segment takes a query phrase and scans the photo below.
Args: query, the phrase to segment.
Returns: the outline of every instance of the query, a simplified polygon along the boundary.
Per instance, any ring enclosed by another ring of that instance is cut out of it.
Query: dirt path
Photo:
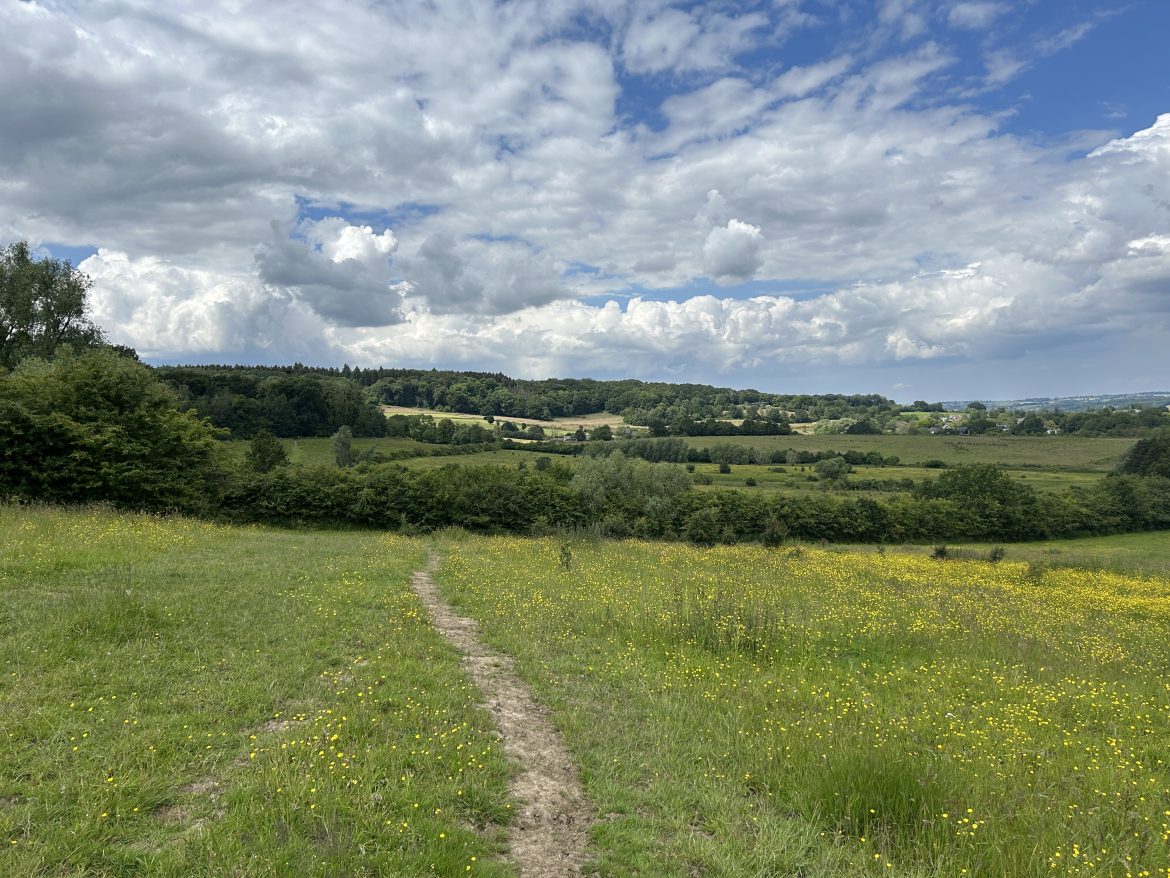
[[[519,816],[511,831],[510,845],[512,858],[519,868],[522,878],[557,878],[581,875],[591,813],[579,782],[577,770],[556,729],[549,722],[546,709],[538,703],[516,673],[513,658],[489,649],[480,641],[475,621],[457,614],[440,596],[428,570],[415,572],[411,583],[432,617],[435,625],[463,655],[462,665],[484,695],[486,708],[490,711],[502,735],[505,752],[521,768],[510,783],[510,795],[521,804]]]

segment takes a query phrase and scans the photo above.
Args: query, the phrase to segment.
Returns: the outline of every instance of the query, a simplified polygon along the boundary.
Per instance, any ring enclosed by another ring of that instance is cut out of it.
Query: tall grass
[[[484,623],[488,636],[519,657],[520,666],[553,706],[599,810],[612,815],[598,832],[602,875],[895,875],[899,876],[1170,875],[1170,581],[1154,577],[1069,569],[1017,561],[933,560],[925,556],[727,547],[705,550],[640,543],[580,543],[567,572],[557,562],[557,542],[467,538],[453,541],[441,580],[451,596]]]

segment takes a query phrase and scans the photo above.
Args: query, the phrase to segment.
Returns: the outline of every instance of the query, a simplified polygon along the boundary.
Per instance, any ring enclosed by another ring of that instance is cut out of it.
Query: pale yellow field
[[[624,424],[622,417],[614,413],[602,412],[585,415],[558,418],[548,421],[530,418],[503,416],[497,416],[496,421],[505,421],[522,425],[537,425],[543,427],[550,436],[559,436],[574,432],[579,427],[589,430],[604,425],[616,428]],[[397,415],[429,415],[438,420],[446,418],[458,423],[487,423],[483,416],[466,413],[443,412],[436,410],[398,406],[384,405],[380,407],[386,416]]]

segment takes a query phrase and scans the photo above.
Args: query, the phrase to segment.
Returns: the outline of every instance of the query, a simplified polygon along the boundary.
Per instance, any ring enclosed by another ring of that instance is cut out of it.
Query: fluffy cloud
[[[326,6],[293,0],[276,14],[262,4],[230,12],[183,0],[153,8],[46,1],[0,5],[8,127],[0,143],[0,238],[100,247],[83,266],[94,278],[97,322],[151,356],[443,364],[586,373],[608,366],[644,375],[680,374],[689,363],[748,369],[775,362],[906,364],[950,358],[1011,357],[1073,339],[1166,324],[1170,116],[1131,136],[1090,134],[1052,146],[1003,134],[998,107],[979,109],[954,83],[985,57],[991,83],[1005,83],[1025,68],[1013,46],[982,38],[964,59],[954,29],[987,29],[1007,13],[1005,3],[886,0],[873,21],[857,14],[862,4],[772,3],[733,16],[725,7],[595,0],[485,4],[465,0]],[[862,23],[827,56],[790,63],[783,40],[797,28],[824,28],[851,16]],[[1089,32],[1076,21],[1036,40],[1040,54],[1066,50]],[[749,282],[753,299],[727,295],[727,285]]]
[[[269,287],[285,291],[334,324],[353,326],[383,326],[400,321],[402,298],[400,291],[388,283],[388,258],[397,245],[394,235],[388,230],[377,236],[369,226],[354,227],[335,217],[315,222],[304,222],[298,225],[295,236],[290,236],[277,224],[273,224],[274,240],[257,246],[255,259],[260,279]]]
[[[1006,11],[1005,4],[988,0],[971,0],[971,2],[960,2],[951,7],[948,13],[948,22],[954,27],[977,30],[985,29],[998,17]]]
[[[760,228],[736,219],[730,219],[726,226],[712,229],[706,239],[703,249],[704,269],[709,276],[719,281],[740,281],[751,278],[761,266],[760,251],[763,238]]]
[[[175,267],[155,257],[131,258],[125,253],[101,249],[78,266],[95,281],[91,302],[94,320],[107,329],[111,341],[134,347],[143,357],[213,361],[262,362],[295,359],[314,362],[344,353],[324,339],[318,317],[291,296],[261,285],[251,273],[232,275],[201,269]]]
[[[501,241],[470,239],[458,241],[448,234],[434,234],[424,239],[415,252],[396,261],[395,267],[406,279],[405,287],[411,296],[423,300],[419,303],[434,313],[505,313],[546,303],[562,295],[558,272],[550,258],[522,241]]]
[[[732,16],[717,12],[689,11],[668,7],[635,18],[626,31],[623,43],[622,59],[626,68],[634,73],[655,73],[666,71],[722,70],[731,67],[736,55],[752,46],[760,31],[768,26],[770,20],[761,13],[753,12]]]

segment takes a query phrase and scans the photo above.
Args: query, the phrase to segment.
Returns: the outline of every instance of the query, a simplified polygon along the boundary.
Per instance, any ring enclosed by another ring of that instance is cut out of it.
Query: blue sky
[[[0,5],[8,124],[0,140],[0,243],[20,239],[81,266],[93,279],[93,314],[110,336],[156,362],[284,362],[465,368],[532,376],[642,377],[807,392],[879,392],[897,398],[993,398],[1167,389],[1170,366],[1170,80],[1170,3],[1158,0],[773,0],[751,3],[581,2],[253,3],[244,8],[180,1],[149,9],[127,1],[37,2]]]

